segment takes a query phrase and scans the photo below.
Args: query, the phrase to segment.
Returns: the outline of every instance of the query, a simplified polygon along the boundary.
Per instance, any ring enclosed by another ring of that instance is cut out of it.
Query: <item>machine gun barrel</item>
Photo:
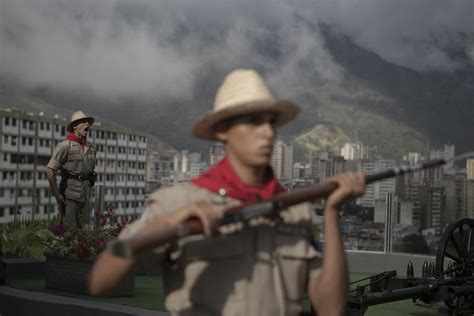
[[[427,294],[431,293],[435,288],[432,284],[425,284],[427,285],[422,285],[401,289],[392,290],[384,292],[372,293],[366,294],[359,298],[355,298],[357,301],[357,303],[365,306],[369,306],[381,304],[396,301],[407,299],[415,299]]]

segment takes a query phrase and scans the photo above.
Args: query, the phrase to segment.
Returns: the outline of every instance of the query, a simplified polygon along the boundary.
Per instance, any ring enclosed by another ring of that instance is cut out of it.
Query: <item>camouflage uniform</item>
[[[90,203],[91,189],[91,185],[90,180],[82,180],[78,177],[83,177],[90,178],[93,174],[96,162],[96,148],[88,141],[84,148],[84,153],[81,153],[80,144],[73,141],[65,140],[57,145],[49,162],[47,167],[52,169],[61,171],[61,182],[59,188],[60,193],[66,198],[64,224],[66,228],[81,227],[89,222],[91,207]]]
[[[316,277],[320,271],[322,254],[314,249],[311,242],[322,221],[313,212],[308,203],[302,203],[282,212],[279,221],[260,218],[243,227],[242,223],[227,225],[219,228],[219,235],[206,239],[202,235],[183,238],[171,245],[155,250],[153,254],[163,260],[164,289],[166,294],[165,306],[174,315],[298,315],[302,309],[302,302],[307,293],[309,278]],[[121,233],[120,238],[128,237],[140,231],[146,222],[168,212],[198,201],[203,201],[227,207],[241,203],[229,197],[224,198],[206,189],[187,183],[157,191],[152,194],[141,219],[128,227]]]

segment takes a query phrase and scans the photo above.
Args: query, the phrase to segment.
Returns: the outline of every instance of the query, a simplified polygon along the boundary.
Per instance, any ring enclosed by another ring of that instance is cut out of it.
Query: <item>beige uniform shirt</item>
[[[56,170],[61,170],[61,181],[60,190],[68,200],[69,199],[81,202],[89,202],[91,187],[89,181],[81,181],[77,179],[67,179],[67,174],[88,176],[92,174],[94,170],[96,162],[96,148],[90,143],[88,141],[82,154],[81,151],[80,144],[73,141],[65,140],[56,146],[47,167]]]
[[[306,296],[309,278],[317,276],[320,270],[322,255],[313,248],[311,241],[321,222],[306,202],[281,212],[281,220],[273,221],[260,218],[246,225],[233,224],[222,227],[216,237],[206,238],[201,235],[183,238],[166,249],[163,273],[166,297],[165,302],[166,308],[174,315],[297,315],[302,309],[302,300]],[[146,222],[163,214],[197,201],[205,201],[226,207],[240,203],[229,197],[224,198],[203,188],[188,183],[156,191],[150,198],[142,218],[125,229],[121,234],[120,239],[137,233]],[[163,253],[164,249],[157,249],[156,253]]]

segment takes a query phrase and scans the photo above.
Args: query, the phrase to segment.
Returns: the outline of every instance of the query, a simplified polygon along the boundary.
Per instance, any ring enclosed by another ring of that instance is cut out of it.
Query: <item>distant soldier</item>
[[[95,181],[96,147],[86,140],[90,130],[90,126],[94,123],[94,118],[87,116],[80,110],[72,114],[71,120],[67,127],[67,134],[65,140],[57,145],[47,166],[47,175],[51,190],[57,201],[59,207],[60,215],[63,220],[65,228],[80,228],[89,222],[91,208],[90,203],[91,190]],[[61,177],[61,181],[58,189],[55,174],[56,171],[60,171]]]

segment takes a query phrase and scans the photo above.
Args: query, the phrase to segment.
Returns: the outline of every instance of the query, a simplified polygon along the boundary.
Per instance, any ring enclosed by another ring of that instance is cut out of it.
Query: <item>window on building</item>
[[[22,123],[22,127],[23,129],[27,129],[27,127],[28,125],[26,120],[23,120]]]
[[[46,126],[46,130],[49,131],[51,130],[51,124],[50,123],[46,123],[45,126]]]
[[[4,191],[6,191],[2,188],[0,188],[0,198],[3,198],[5,193]]]
[[[9,157],[9,154],[5,153],[3,155],[3,161],[8,161]]]
[[[20,206],[18,209],[15,207],[10,207],[9,210],[9,212],[8,212],[10,216],[11,216],[15,215],[15,211],[18,213],[16,214],[20,214]]]
[[[17,137],[15,136],[11,136],[11,144],[12,146],[16,146],[17,144]]]
[[[0,217],[4,217],[5,215],[5,209],[2,207],[0,207]]]
[[[11,125],[10,124],[10,118],[9,117],[5,117],[4,120],[4,124],[7,126]]]
[[[12,118],[12,126],[15,126],[13,127],[17,126],[17,119],[16,118]]]
[[[29,137],[31,138],[28,138],[28,145],[31,146],[33,145],[33,138]]]
[[[44,130],[45,129],[45,125],[44,122],[40,122],[40,130]]]

